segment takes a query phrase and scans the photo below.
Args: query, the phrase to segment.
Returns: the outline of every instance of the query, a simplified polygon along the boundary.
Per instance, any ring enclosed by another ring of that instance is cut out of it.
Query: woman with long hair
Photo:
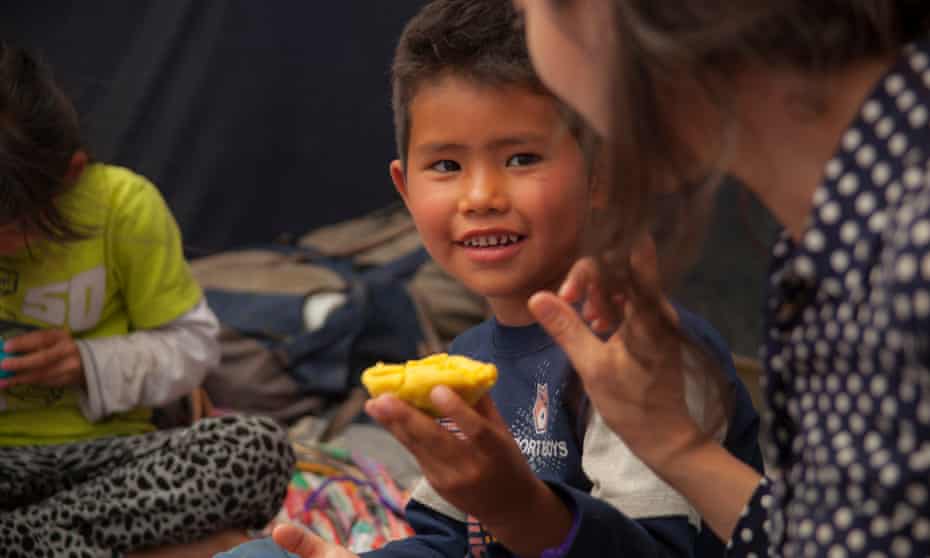
[[[639,457],[688,499],[737,556],[930,556],[930,344],[930,175],[930,47],[927,2],[903,0],[745,0],[517,0],[524,13],[530,50],[543,80],[607,138],[612,169],[611,218],[601,222],[590,261],[580,263],[558,294],[540,293],[530,302],[533,312],[567,351],[598,411]],[[764,347],[767,453],[772,478],[763,478],[730,456],[688,414],[680,387],[687,378],[715,376],[699,360],[682,358],[676,323],[653,301],[696,245],[712,187],[726,174],[734,176],[765,204],[785,230],[774,248],[765,311]],[[657,275],[636,256],[637,240],[651,234],[658,241]],[[616,313],[623,324],[607,341],[594,335],[581,319],[606,321]],[[588,297],[589,311],[578,317],[570,304]]]

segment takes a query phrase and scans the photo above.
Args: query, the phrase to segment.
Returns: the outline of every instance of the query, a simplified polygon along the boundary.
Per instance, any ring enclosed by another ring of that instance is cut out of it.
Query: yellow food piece
[[[418,360],[408,361],[404,364],[385,364],[380,362],[364,371],[361,378],[362,382],[373,398],[388,392],[435,417],[440,414],[432,404],[429,396],[432,389],[442,384],[453,390],[470,405],[474,405],[497,381],[497,368],[492,364],[485,363],[462,356],[440,353]]]

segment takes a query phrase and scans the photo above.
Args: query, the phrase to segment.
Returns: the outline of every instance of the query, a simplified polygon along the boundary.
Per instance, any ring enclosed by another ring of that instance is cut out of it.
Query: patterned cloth
[[[926,164],[930,155],[930,42],[908,47],[890,73],[876,86],[845,135],[816,192],[810,227],[797,245],[785,235],[775,247],[767,315],[767,340],[763,355],[767,370],[766,395],[770,409],[765,418],[772,437],[768,459],[779,474],[759,487],[733,534],[731,556],[930,556],[930,303],[930,186]]]
[[[295,522],[305,526],[325,540],[339,544],[356,553],[377,549],[392,541],[410,536],[414,533],[405,520],[403,510],[409,495],[397,486],[384,467],[371,459],[324,445],[306,446],[295,444],[298,456],[298,471],[293,475],[283,507],[277,517],[265,531],[267,535],[280,522]]]

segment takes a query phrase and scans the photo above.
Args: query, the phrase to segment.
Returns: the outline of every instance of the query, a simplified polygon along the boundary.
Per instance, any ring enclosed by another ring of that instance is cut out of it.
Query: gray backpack
[[[222,364],[203,385],[215,407],[272,416],[287,423],[308,413],[322,414],[344,400],[354,401],[357,408],[364,399],[358,380],[361,371],[379,360],[397,362],[444,350],[455,336],[489,316],[486,302],[441,270],[426,254],[412,220],[404,207],[398,204],[356,219],[311,231],[293,244],[274,244],[213,255],[192,261],[193,270],[221,324]]]

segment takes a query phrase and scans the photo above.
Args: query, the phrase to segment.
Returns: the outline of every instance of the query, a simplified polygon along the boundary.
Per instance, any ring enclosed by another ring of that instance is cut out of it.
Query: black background
[[[0,38],[37,49],[48,61],[83,116],[88,146],[97,158],[129,167],[151,178],[163,192],[182,227],[190,256],[270,240],[362,214],[397,200],[386,170],[394,154],[388,75],[394,45],[405,22],[423,0],[340,0],[336,2],[285,0],[96,0],[89,2],[58,0],[1,1]],[[761,290],[772,229],[771,220],[755,202],[742,203],[734,188],[724,188],[703,259],[684,281],[679,300],[712,321],[738,352],[754,356],[760,335]]]

